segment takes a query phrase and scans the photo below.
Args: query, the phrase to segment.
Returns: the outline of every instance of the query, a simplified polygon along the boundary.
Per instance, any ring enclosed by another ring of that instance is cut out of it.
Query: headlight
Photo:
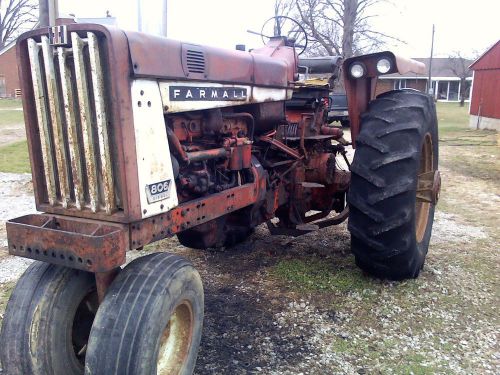
[[[356,63],[356,62],[352,64],[349,69],[352,77],[357,79],[363,77],[365,74],[365,68],[363,64],[361,63]]]
[[[388,73],[391,69],[391,63],[388,59],[384,58],[379,59],[376,66],[378,72],[382,74]]]

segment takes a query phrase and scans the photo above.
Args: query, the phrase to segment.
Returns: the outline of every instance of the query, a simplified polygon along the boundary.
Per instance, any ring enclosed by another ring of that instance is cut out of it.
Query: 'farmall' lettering
[[[232,87],[228,88],[224,87],[202,87],[180,86],[169,86],[169,97],[171,101],[245,101],[247,98],[247,88],[241,87]]]

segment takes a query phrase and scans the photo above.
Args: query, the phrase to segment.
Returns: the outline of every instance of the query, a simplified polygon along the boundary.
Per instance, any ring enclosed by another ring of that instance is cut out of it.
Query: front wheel
[[[0,340],[0,353],[4,374],[39,375],[83,375],[87,342],[94,317],[98,307],[97,295],[94,274],[41,262],[34,262],[20,278],[9,300],[3,322]]]
[[[352,179],[348,197],[350,212],[348,227],[351,233],[351,248],[355,256],[357,264],[364,270],[377,277],[397,280],[417,277],[423,266],[428,249],[432,228],[435,207],[440,186],[438,167],[438,133],[435,106],[431,96],[415,91],[392,91],[381,95],[370,103],[368,111],[362,115],[361,130],[356,142],[356,151],[351,168]]]
[[[192,374],[195,365],[202,329],[204,306],[203,288],[199,274],[190,263],[181,257],[166,253],[156,253],[132,261],[116,278],[108,290],[105,298],[98,311],[91,333],[86,361],[86,374],[99,375],[119,375],[123,374],[146,375],[154,374],[163,375]]]

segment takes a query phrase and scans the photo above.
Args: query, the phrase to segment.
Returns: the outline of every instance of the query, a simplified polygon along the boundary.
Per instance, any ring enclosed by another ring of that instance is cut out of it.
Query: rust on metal
[[[101,159],[103,184],[104,204],[106,213],[110,215],[115,206],[115,192],[114,188],[111,155],[108,130],[108,116],[106,110],[104,84],[104,80],[98,39],[94,33],[88,31],[87,35],[93,88],[97,127],[97,132],[99,143],[99,147]]]
[[[211,149],[192,152],[187,153],[187,158],[190,163],[195,162],[206,160],[225,158],[228,154],[228,151],[224,148],[219,148],[215,149]]]
[[[344,133],[342,129],[336,127],[326,126],[328,125],[325,125],[321,126],[321,134],[325,135],[329,135],[333,136],[333,139],[338,139],[342,138]]]
[[[107,290],[113,281],[122,269],[118,267],[109,271],[103,272],[96,272],[95,274],[97,294],[98,294],[98,299],[99,305],[103,301],[106,294]]]
[[[83,144],[85,159],[85,163],[87,174],[89,198],[90,198],[90,207],[93,212],[97,212],[98,206],[98,188],[94,138],[92,132],[91,122],[92,120],[88,95],[88,87],[85,63],[83,55],[84,41],[80,38],[76,32],[72,32],[71,37],[73,50],[75,74],[76,78],[77,95],[79,106],[80,121],[83,135]]]
[[[36,112],[38,122],[43,163],[43,168],[45,177],[48,199],[50,205],[55,205],[57,199],[56,192],[56,186],[53,162],[53,144],[49,128],[49,119],[45,104],[45,95],[43,87],[43,81],[39,56],[40,48],[34,38],[28,39],[28,47],[35,102]]]
[[[66,50],[62,47],[58,47],[57,50],[61,80],[62,96],[64,105],[64,109],[67,131],[73,183],[75,199],[75,204],[77,209],[82,209],[84,204],[83,181],[80,146],[79,145],[76,120],[75,113],[73,93],[71,87],[70,73],[69,68],[66,63]]]
[[[163,375],[176,374],[180,373],[188,357],[192,342],[194,331],[194,318],[193,307],[189,300],[183,300],[175,307],[165,328],[160,339],[156,371],[157,375]]]
[[[377,70],[376,66],[379,59],[384,58],[388,59],[391,63],[390,70],[383,74],[389,74],[396,73],[405,74],[409,72],[418,73],[425,73],[425,64],[411,59],[407,59],[396,55],[389,51],[385,51],[346,59],[343,64],[343,69],[344,79],[348,101],[348,108],[350,119],[351,136],[354,148],[355,142],[360,130],[360,115],[368,109],[368,104],[370,100],[374,99],[376,87],[377,79],[381,74]],[[356,79],[350,76],[349,69],[354,62],[361,62],[364,66],[366,70],[364,77]]]
[[[260,141],[268,143],[285,153],[291,156],[296,159],[301,159],[301,155],[295,150],[286,145],[280,141],[278,140],[265,135],[263,135],[259,137]]]
[[[23,216],[6,222],[9,254],[15,255],[84,270],[90,272],[105,272],[110,271],[125,263],[125,253],[129,246],[126,226],[110,223],[43,214],[34,214]]]
[[[136,155],[134,144],[134,127],[131,106],[129,50],[126,37],[121,30],[108,28],[101,25],[75,24],[67,25],[68,36],[71,36],[72,46],[64,46],[67,58],[67,63],[72,73],[71,78],[74,98],[78,97],[75,108],[79,131],[82,166],[84,172],[85,204],[82,209],[78,209],[74,200],[73,185],[70,185],[70,201],[65,208],[60,200],[60,177],[57,172],[55,151],[57,147],[52,134],[52,122],[50,117],[45,69],[42,53],[38,60],[30,58],[30,45],[40,49],[41,39],[47,35],[47,29],[39,29],[28,32],[18,39],[17,52],[25,118],[36,205],[38,211],[92,219],[104,220],[124,223],[139,219],[142,215],[139,198],[140,190],[138,185]],[[87,34],[90,30],[99,41],[101,66],[105,80],[105,99],[108,132],[110,136],[111,160],[115,204],[109,215],[105,210],[103,182],[98,135],[97,122],[95,118],[94,100],[89,51],[87,44]],[[68,138],[66,133],[64,140],[68,155],[66,169],[70,175],[71,170]],[[59,111],[65,129],[64,109],[61,97]],[[54,154],[48,156],[49,163],[44,162],[43,157],[46,148]],[[31,63],[35,63],[41,75],[40,79],[35,79],[37,70],[31,69]],[[58,68],[55,77],[59,91],[62,91]],[[45,123],[49,136],[46,142],[42,139]],[[37,115],[44,109],[46,113],[47,122],[41,121],[43,115]],[[93,151],[86,144],[88,140],[95,142]],[[86,89],[78,88],[78,84],[86,85]],[[83,57],[81,65],[79,62],[78,55]],[[38,81],[40,90],[34,86]],[[53,168],[48,167],[53,159]],[[46,146],[53,141],[50,149]],[[96,171],[91,174],[93,165]],[[85,129],[86,119],[89,125]]]
[[[56,80],[56,76],[54,64],[54,51],[52,46],[50,46],[48,37],[44,35],[41,38],[42,49],[46,80],[48,96],[49,109],[53,135],[56,160],[56,164],[59,183],[61,202],[63,208],[67,208],[70,198],[69,177],[67,161],[68,159],[64,142],[63,124],[60,111],[60,98]]]
[[[440,172],[436,170],[436,171],[425,172],[418,175],[417,193],[416,197],[417,201],[430,203],[434,205],[438,203],[441,185],[441,181]]]
[[[173,235],[184,230],[207,222],[219,217],[255,203],[259,198],[259,182],[247,184],[210,195],[204,198],[195,199],[182,204],[166,213],[134,223],[130,224],[130,242],[132,248],[137,248],[145,245]]]

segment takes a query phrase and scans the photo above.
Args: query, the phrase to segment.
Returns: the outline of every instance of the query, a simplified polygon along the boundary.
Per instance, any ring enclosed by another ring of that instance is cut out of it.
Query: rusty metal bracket
[[[277,140],[267,136],[264,135],[257,138],[261,141],[268,143],[279,149],[281,151],[291,156],[296,159],[301,159],[301,155],[295,150],[289,147],[283,143]]]
[[[129,247],[126,226],[118,224],[107,223],[90,220],[43,214],[32,214],[9,220],[6,224],[9,254],[14,255],[92,272],[106,272],[114,269],[125,263],[125,253]]]
[[[138,248],[150,243],[166,238],[192,227],[202,224],[231,212],[235,211],[255,203],[259,197],[259,193],[258,182],[250,183],[201,198],[184,203],[164,214],[162,214],[130,224],[130,238],[131,248]]]
[[[418,177],[418,180],[416,196],[417,201],[425,202],[430,203],[434,205],[438,203],[441,186],[441,181],[440,172],[437,170],[420,174]]]

